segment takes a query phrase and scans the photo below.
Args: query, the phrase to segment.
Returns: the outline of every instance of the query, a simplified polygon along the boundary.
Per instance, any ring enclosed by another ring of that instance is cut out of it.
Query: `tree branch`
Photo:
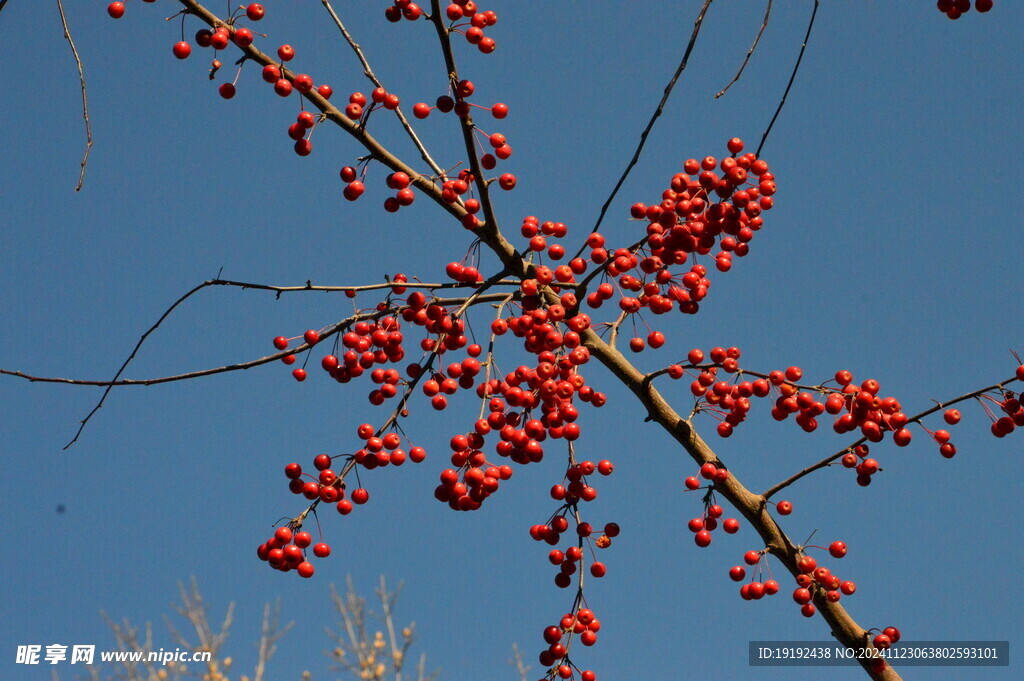
[[[358,58],[363,68],[364,74],[376,87],[383,87],[374,73],[359,44],[355,42],[345,27],[328,0],[320,0],[325,7],[343,36]],[[444,177],[444,172],[431,157],[411,126],[411,125],[399,106],[395,111],[404,129],[420,153],[422,158],[438,177]]]
[[[641,134],[639,143],[631,159],[602,207],[597,221],[591,231],[597,232],[610,205],[631,171],[638,161],[651,131],[655,123],[662,113],[669,97],[677,81],[686,67],[706,13],[712,0],[705,0],[694,24],[694,28],[680,63],[671,79],[664,89],[663,95],[649,122]]]
[[[478,234],[498,235],[498,224],[493,209],[488,186],[484,178],[473,136],[475,127],[472,116],[468,113],[459,119],[468,161],[478,191],[485,220],[485,224],[476,229]],[[439,0],[431,0],[431,12],[430,21],[434,24],[442,50],[449,82],[454,89],[459,80],[458,73],[450,40],[449,30],[444,24],[444,15]]]
[[[601,340],[591,328],[581,333],[581,338],[592,354],[622,382],[644,405],[653,421],[657,423],[676,440],[697,463],[721,463],[720,459],[693,427],[690,421],[681,417],[644,376],[620,353]],[[729,501],[747,520],[763,540],[768,550],[795,576],[800,573],[796,564],[801,550],[783,531],[769,511],[765,498],[749,491],[731,471],[729,477],[722,483],[715,483],[714,489]],[[854,649],[871,647],[867,631],[858,625],[839,602],[828,602],[824,589],[814,586],[813,600],[818,610],[829,625],[835,638],[847,647]],[[874,681],[896,681],[901,678],[889,664],[880,674],[868,669],[868,659],[862,659],[861,664]]]
[[[857,446],[868,441],[866,437],[863,437],[834,454],[806,468],[768,489],[762,496],[767,499],[809,474],[815,471],[828,466],[852,450]],[[918,423],[924,418],[938,411],[960,402],[977,397],[988,392],[998,390],[1019,379],[1015,376],[999,383],[967,393],[943,403],[938,403],[934,406],[908,419],[907,424]]]
[[[814,6],[803,42],[796,62],[787,85],[777,108],[769,124],[763,134],[760,142],[755,153],[759,157],[764,144],[776,121],[786,101],[786,99],[792,86],[799,68],[812,30],[819,5],[819,0],[815,0]]]
[[[722,97],[734,83],[738,81],[756,48],[763,33],[768,23],[773,1],[774,0],[768,0],[766,10],[762,24],[756,36],[754,41],[744,59],[738,71],[731,81],[719,92],[715,96],[716,99]]]
[[[82,101],[87,143],[81,165],[80,177],[76,186],[76,192],[82,189],[87,162],[93,143],[89,114],[87,94],[83,65],[71,35],[65,15],[62,0],[57,0],[57,4],[63,26],[64,36],[71,49],[77,66],[80,82]],[[0,5],[1,10],[7,0],[1,0]]]

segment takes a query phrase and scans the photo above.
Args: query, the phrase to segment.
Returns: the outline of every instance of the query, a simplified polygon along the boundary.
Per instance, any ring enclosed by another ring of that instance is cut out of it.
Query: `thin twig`
[[[61,0],[57,0],[57,4],[63,26],[64,36],[71,48],[77,67],[80,79],[81,92],[87,142],[81,165],[80,176],[76,188],[76,192],[82,189],[87,162],[93,142],[91,131],[86,85],[83,66],[70,32]],[[0,11],[7,1],[3,0],[0,4]]]
[[[123,373],[150,334],[154,332],[179,305],[202,289],[216,285],[230,285],[275,291],[280,289],[291,290],[316,290],[297,287],[277,287],[211,280],[198,285],[176,300],[142,336],[112,379],[107,381],[34,376],[21,371],[0,369],[0,374],[21,378],[34,382],[57,383],[106,387],[99,401],[82,421],[74,437],[63,449],[67,449],[76,442],[90,419],[103,405],[111,389],[116,386],[150,385],[196,378],[233,371],[244,370],[279,360],[288,355],[301,353],[312,346],[305,344],[250,361],[173,375],[147,379],[120,379]],[[371,320],[395,312],[395,308],[355,314],[328,327],[319,337],[323,340],[358,321]],[[480,289],[473,294],[467,297],[435,299],[435,303],[443,305],[463,305],[462,310],[471,305],[488,302],[502,301],[508,294],[493,294],[483,295]]]
[[[115,379],[107,381],[101,380],[37,376],[14,370],[0,369],[0,374],[24,379],[31,382],[52,383],[112,388],[122,386],[147,386],[183,380],[193,379],[221,373],[249,369],[281,359],[288,355],[299,354],[311,348],[307,343],[293,348],[246,362],[166,376],[144,379]],[[396,313],[401,308],[388,308],[351,316],[328,327],[320,336],[321,341],[358,321],[368,321],[390,314]],[[492,294],[474,299],[472,296],[465,298],[438,299],[433,302],[440,305],[472,304],[501,301],[507,298],[508,294]]]
[[[734,83],[738,81],[750,59],[768,23],[773,0],[768,0],[767,6],[763,21],[754,41],[744,59],[738,71],[731,81],[719,92],[715,96],[716,99],[722,97]]]
[[[107,386],[98,402],[82,421],[74,437],[62,449],[66,450],[76,442],[90,419],[102,406],[110,391],[134,357],[145,340],[170,314],[175,308],[201,289],[207,287],[205,282],[192,289],[173,303],[161,316],[141,337],[132,351]]]
[[[363,68],[364,74],[376,87],[383,87],[370,66],[360,46],[352,37],[338,16],[328,0],[320,0],[329,13],[343,36],[358,58]],[[437,176],[443,177],[445,173],[432,158],[411,126],[411,125],[399,106],[395,111],[404,129],[420,153],[423,159]]]
[[[375,284],[350,286],[336,285],[314,285],[308,280],[305,285],[291,286],[282,286],[229,280],[215,279],[207,281],[205,285],[235,287],[245,289],[262,290],[280,293],[310,291],[333,292],[357,292],[397,288],[434,290],[439,289],[452,289],[477,288],[477,284],[471,284],[452,282],[443,283],[399,282],[394,281]],[[491,283],[490,286],[520,286],[520,282],[516,280],[502,280]],[[577,284],[559,284],[572,288]]]
[[[601,209],[598,219],[591,232],[596,232],[600,226],[611,203],[639,159],[648,137],[656,121],[660,116],[675,85],[685,68],[696,41],[706,12],[712,0],[705,1],[694,24],[694,28],[683,56],[673,76],[665,88],[661,99],[646,127],[641,134],[639,143],[630,161]]]
[[[755,154],[759,156],[766,140],[776,121],[785,103],[790,90],[792,86],[799,68],[812,30],[819,5],[819,0],[815,0],[812,13],[800,51],[789,80],[778,106],[768,126],[764,132]]]

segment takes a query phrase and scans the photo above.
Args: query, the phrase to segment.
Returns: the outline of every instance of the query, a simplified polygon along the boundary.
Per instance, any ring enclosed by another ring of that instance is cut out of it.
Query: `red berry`
[[[109,16],[116,19],[120,18],[124,15],[125,7],[123,2],[113,2],[108,6],[107,11]]]
[[[185,41],[180,41],[175,43],[172,49],[174,56],[180,60],[186,59],[191,53],[191,47],[189,43]]]
[[[959,410],[955,409],[949,409],[944,412],[943,416],[946,423],[950,425],[954,425],[958,424],[961,418],[961,414]]]
[[[274,347],[279,350],[284,350],[288,345],[288,339],[282,336],[274,337],[273,343]]]
[[[242,28],[237,29],[232,37],[233,42],[240,47],[244,48],[252,44],[254,37],[252,31],[247,28],[242,27]]]
[[[789,515],[792,511],[793,506],[791,502],[784,500],[777,503],[777,510],[780,515]]]
[[[231,83],[224,83],[219,86],[218,91],[221,97],[225,99],[230,99],[234,97],[236,93],[236,87]]]
[[[301,382],[306,379],[307,373],[304,369],[300,368],[296,368],[298,369],[293,370],[292,374],[296,381]]]
[[[296,570],[300,577],[306,578],[310,578],[314,574],[315,568],[311,563],[307,561],[303,561],[297,566]]]
[[[300,74],[295,76],[293,82],[295,89],[304,94],[309,92],[312,90],[313,84],[312,78],[306,74]]]
[[[246,14],[249,19],[253,21],[259,21],[265,14],[265,9],[260,3],[251,3],[246,9]]]
[[[351,495],[351,499],[354,504],[365,504],[369,498],[369,494],[367,490],[363,488],[358,488],[353,490]]]
[[[276,83],[281,77],[281,70],[275,65],[271,64],[264,67],[262,71],[262,77],[265,82],[272,83]]]
[[[323,558],[329,556],[331,552],[330,546],[325,543],[321,542],[314,545],[313,550],[314,555],[318,557]]]
[[[279,96],[286,97],[291,94],[293,87],[291,82],[284,78],[280,78],[275,84],[274,87],[275,91]]]
[[[829,546],[829,550],[831,555],[836,558],[841,558],[845,556],[847,552],[847,547],[845,543],[841,541],[835,541]]]
[[[210,38],[210,45],[217,50],[225,49],[230,41],[230,35],[226,28],[222,27],[214,31]]]
[[[282,62],[286,62],[292,60],[295,55],[294,49],[289,45],[286,44],[279,47],[277,53]]]

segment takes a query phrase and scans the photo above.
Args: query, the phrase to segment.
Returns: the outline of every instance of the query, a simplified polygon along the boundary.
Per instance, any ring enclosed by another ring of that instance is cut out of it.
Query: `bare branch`
[[[796,62],[788,83],[777,108],[768,126],[764,132],[755,154],[760,157],[762,148],[780,113],[792,86],[801,63],[814,23],[820,0],[815,0],[814,6],[803,42]]]
[[[734,83],[738,81],[758,44],[761,37],[768,23],[773,1],[774,0],[768,0],[766,10],[762,24],[756,36],[754,41],[744,59],[738,71],[731,81],[719,92],[715,96],[716,99],[722,97]]]
[[[287,290],[319,290],[315,287],[282,287],[211,280],[198,285],[174,302],[142,336],[113,379],[106,381],[98,380],[35,376],[21,371],[0,368],[0,374],[21,378],[33,382],[58,383],[73,385],[97,386],[106,388],[97,404],[82,421],[73,439],[65,446],[65,450],[75,443],[89,420],[103,405],[111,389],[116,386],[145,386],[190,379],[251,368],[279,360],[289,355],[300,353],[312,348],[308,343],[250,361],[168,376],[145,379],[121,379],[120,377],[150,334],[157,329],[177,306],[202,289],[214,285],[228,285],[281,292]],[[333,335],[359,321],[372,320],[397,312],[400,308],[390,307],[382,310],[354,314],[326,328],[320,335],[321,341]],[[508,294],[492,294],[482,295],[482,289],[478,289],[475,293],[467,297],[445,298],[435,298],[433,302],[443,305],[462,305],[462,310],[471,305],[504,300]],[[365,288],[383,288],[387,286],[371,286]],[[393,286],[402,284],[388,284]]]
[[[77,66],[80,82],[87,144],[81,164],[80,176],[76,188],[76,192],[82,189],[87,162],[93,143],[89,113],[87,94],[83,65],[70,32],[61,0],[57,0],[57,4],[63,26],[64,36],[71,48]],[[0,10],[7,1],[0,2]]]

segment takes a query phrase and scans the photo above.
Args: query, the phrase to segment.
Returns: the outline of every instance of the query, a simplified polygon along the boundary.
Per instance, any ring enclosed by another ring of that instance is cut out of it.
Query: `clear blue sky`
[[[464,431],[475,417],[468,398],[437,417],[423,402],[408,428],[431,454],[424,464],[366,474],[372,503],[346,518],[327,516],[324,531],[336,550],[311,581],[271,572],[254,555],[276,519],[300,511],[280,472],[285,463],[354,449],[356,424],[385,418],[365,401],[366,384],[340,387],[316,372],[300,386],[280,364],[161,387],[117,389],[71,450],[60,451],[100,391],[0,379],[3,514],[8,558],[0,563],[0,678],[21,681],[48,675],[12,664],[17,643],[111,643],[98,611],[157,624],[157,645],[174,645],[158,623],[181,580],[195,575],[215,614],[233,600],[240,606],[229,649],[242,666],[252,660],[262,603],[281,597],[284,619],[297,621],[272,665],[273,678],[328,677],[323,627],[334,623],[327,588],[350,574],[368,595],[380,574],[407,581],[398,616],[418,621],[420,645],[448,679],[515,678],[505,663],[517,641],[535,668],[543,630],[571,606],[571,593],[555,588],[545,549],[526,534],[555,508],[546,491],[561,475],[556,459],[520,470],[479,513],[455,514],[431,498],[451,434]],[[141,334],[177,296],[222,269],[225,277],[278,284],[370,282],[398,271],[435,281],[469,241],[437,207],[422,199],[396,216],[382,212],[384,172],[373,170],[367,195],[354,206],[343,200],[336,171],[361,153],[340,131],[317,130],[313,155],[300,160],[285,133],[298,102],[275,97],[248,64],[234,101],[222,101],[205,75],[205,50],[180,63],[172,57],[175,2],[130,3],[124,20],[108,20],[102,3],[65,3],[86,69],[95,141],[83,192],[73,192],[83,143],[77,78],[53,3],[14,1],[0,15],[0,26],[11,67],[0,113],[1,366],[44,375],[110,378]],[[1023,350],[1020,212],[1023,6],[1011,1],[953,23],[925,1],[823,3],[799,77],[765,150],[781,189],[749,256],[715,280],[709,301],[696,318],[668,317],[669,348],[637,360],[645,368],[664,366],[693,346],[738,345],[748,368],[766,370],[797,364],[819,381],[842,368],[877,379],[911,411],[1008,377],[1016,366],[1007,349]],[[878,449],[885,471],[865,490],[844,470],[828,469],[787,492],[797,509],[783,525],[795,538],[844,539],[850,554],[834,566],[861,588],[845,603],[862,626],[899,626],[907,639],[1004,639],[1021,648],[1020,433],[996,441],[980,408],[966,404],[954,460],[944,460],[919,432],[908,450]],[[604,556],[609,576],[589,586],[588,599],[604,624],[598,645],[575,658],[603,678],[820,679],[818,669],[750,669],[745,656],[749,639],[826,640],[822,619],[804,620],[788,597],[742,602],[726,571],[759,543],[749,527],[698,551],[685,525],[699,501],[679,491],[696,466],[595,366],[589,379],[610,394],[604,413],[584,412],[581,452],[617,465],[589,512],[596,522],[617,521],[624,531]],[[459,64],[483,102],[504,101],[512,114],[493,129],[509,136],[519,186],[498,198],[498,213],[513,232],[525,214],[565,221],[577,236],[589,230],[685,46],[699,2],[505,4],[496,2],[498,51],[488,57],[460,47]],[[770,24],[744,76],[723,99],[711,98],[734,74],[761,21],[762,2],[715,2],[688,69],[606,222],[609,241],[630,244],[638,228],[626,220],[629,203],[654,200],[685,158],[720,153],[732,135],[756,145],[785,85],[806,26],[810,2],[776,1]],[[210,290],[183,306],[147,343],[127,374],[141,379],[267,355],[272,337],[327,325],[352,308],[343,297]],[[338,7],[380,76],[407,104],[436,97],[444,86],[443,66],[427,24],[387,24],[381,1],[370,12]],[[763,403],[732,439],[716,444],[721,457],[755,490],[765,487],[847,444],[828,429],[812,436],[772,422]],[[368,85],[319,3],[267,1],[266,45],[294,44],[300,69],[332,84],[340,96]],[[442,165],[459,161],[452,118],[434,115],[418,127]],[[907,669],[905,678],[961,679],[957,669]],[[972,670],[972,679],[1018,679],[1013,667]],[[380,139],[400,140],[393,122],[380,115],[372,125]],[[830,679],[862,678],[852,667],[827,671]],[[685,385],[668,393],[687,405]]]

